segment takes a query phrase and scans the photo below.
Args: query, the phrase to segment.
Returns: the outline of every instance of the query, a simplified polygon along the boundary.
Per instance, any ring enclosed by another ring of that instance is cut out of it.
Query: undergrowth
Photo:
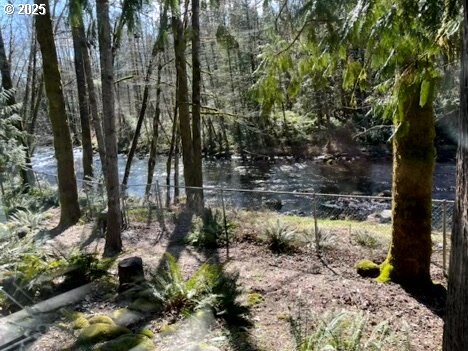
[[[297,316],[290,318],[290,327],[296,346],[295,351],[388,351],[392,350],[397,351],[408,351],[411,349],[409,344],[407,335],[403,338],[397,335],[391,328],[390,324],[386,321],[381,322],[374,327],[369,327],[369,319],[363,314],[343,311],[338,313],[328,314],[320,318],[311,318],[307,315],[301,315],[300,312]]]
[[[213,211],[212,209],[205,209],[203,215],[200,217],[196,217],[192,224],[192,229],[186,240],[189,245],[201,248],[216,248],[227,244],[231,239],[235,226],[232,221],[225,219],[221,211],[217,209]]]
[[[265,231],[265,235],[267,244],[270,250],[275,253],[287,253],[293,251],[294,247],[294,243],[296,231],[284,223],[277,220],[276,224],[271,224]]]
[[[215,315],[229,321],[237,320],[245,322],[249,311],[247,307],[239,305],[236,300],[242,292],[238,286],[238,274],[229,274],[224,271],[221,265],[212,264],[207,262],[201,265],[189,278],[185,279],[183,276],[180,265],[172,255],[166,253],[166,266],[164,270],[155,274],[150,282],[152,288],[153,296],[162,306],[165,312],[175,315],[180,315],[187,316],[196,311],[209,309],[213,311]]]

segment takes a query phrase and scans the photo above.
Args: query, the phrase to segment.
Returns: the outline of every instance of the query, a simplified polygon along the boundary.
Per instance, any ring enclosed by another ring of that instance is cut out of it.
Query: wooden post
[[[447,236],[446,229],[446,200],[444,200],[443,203],[443,213],[442,211],[443,219],[443,273],[445,277],[448,277],[446,266],[447,262],[447,252],[446,254],[447,246],[447,241],[446,234]]]
[[[144,275],[143,266],[143,262],[141,257],[129,257],[119,262],[118,266],[119,286],[118,291],[121,292],[128,289],[137,284],[145,280]]]
[[[227,225],[226,214],[225,210],[224,193],[223,189],[221,189],[221,198],[223,214],[223,221],[225,234],[226,242],[226,258],[229,259],[229,235]]]

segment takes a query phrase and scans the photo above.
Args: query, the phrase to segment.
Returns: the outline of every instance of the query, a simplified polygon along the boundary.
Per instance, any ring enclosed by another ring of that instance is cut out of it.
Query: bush
[[[294,242],[296,232],[287,225],[283,223],[278,220],[275,224],[271,225],[266,229],[265,234],[267,243],[270,250],[275,253],[284,253],[291,252],[294,248],[293,242]]]

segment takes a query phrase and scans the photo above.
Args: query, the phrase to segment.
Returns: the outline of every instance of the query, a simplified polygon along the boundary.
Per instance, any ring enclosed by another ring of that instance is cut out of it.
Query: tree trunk
[[[175,61],[177,76],[177,82],[176,101],[178,108],[180,137],[182,145],[182,154],[184,169],[184,177],[186,189],[187,201],[187,205],[196,209],[196,192],[189,187],[194,187],[196,178],[194,166],[194,155],[189,105],[189,94],[185,56],[186,42],[185,44],[184,26],[179,14],[173,14],[172,19],[174,38]]]
[[[435,129],[434,125],[435,121],[431,97],[422,107],[420,102],[421,80],[414,77],[415,73],[411,72],[400,77],[399,100],[399,116],[396,120],[397,128],[393,140],[393,154],[392,215],[392,243],[386,260],[382,265],[379,280],[384,281],[392,280],[399,283],[413,285],[417,284],[421,285],[430,283],[431,233],[432,181],[435,159],[435,150],[434,145]]]
[[[453,226],[452,230],[447,300],[443,342],[443,351],[450,351],[468,350],[468,235],[468,151],[466,147],[468,143],[468,21],[468,0],[463,0],[464,11],[463,40],[460,85],[460,108],[458,120],[458,142],[457,167],[457,180],[456,203],[453,218]]]
[[[192,0],[192,31],[191,35],[192,41],[192,136],[193,158],[192,168],[193,176],[193,186],[198,187],[203,187],[202,160],[201,129],[201,74],[200,51],[200,25],[199,21],[200,9],[200,0]],[[195,208],[201,211],[203,208],[203,190],[196,190],[194,193],[194,202]]]
[[[49,108],[49,114],[51,122],[54,140],[54,147],[57,164],[58,187],[61,215],[59,227],[66,227],[74,224],[79,220],[80,214],[76,180],[74,168],[74,163],[72,146],[69,127],[65,110],[64,94],[63,94],[56,50],[54,41],[52,25],[48,0],[35,0],[35,4],[40,5],[45,5],[47,14],[36,17],[37,24],[36,29],[37,37],[42,55],[44,79]]]
[[[74,51],[74,57],[75,69],[78,93],[78,98],[80,118],[81,130],[82,156],[83,170],[83,177],[85,181],[93,178],[93,155],[89,117],[88,90],[86,84],[85,70],[83,61],[83,57],[80,45],[80,41],[79,30],[76,25],[72,25],[72,35]]]
[[[79,18],[81,25],[78,26],[80,48],[82,55],[86,81],[91,119],[96,136],[99,155],[100,157],[102,173],[105,177],[106,174],[106,157],[105,144],[101,119],[98,112],[98,105],[96,91],[93,79],[91,64],[91,61],[88,48],[85,31],[82,18]],[[81,11],[79,14],[82,15]]]
[[[104,256],[109,257],[113,256],[121,252],[122,248],[121,232],[122,218],[120,207],[120,194],[117,155],[117,143],[115,121],[113,60],[111,42],[111,28],[109,18],[109,0],[96,0],[96,5],[100,54],[103,113],[104,118],[103,122],[103,126],[106,155],[106,165],[107,169],[105,174],[106,182],[108,210],[108,214],[106,240],[104,251]]]
[[[156,164],[157,149],[157,145],[159,134],[159,129],[161,109],[160,110],[161,87],[161,79],[162,63],[160,62],[158,63],[157,76],[156,104],[155,111],[153,121],[153,127],[148,164],[147,183],[145,193],[146,195],[150,195],[149,194],[153,180],[155,166]],[[167,188],[168,193],[170,188]]]

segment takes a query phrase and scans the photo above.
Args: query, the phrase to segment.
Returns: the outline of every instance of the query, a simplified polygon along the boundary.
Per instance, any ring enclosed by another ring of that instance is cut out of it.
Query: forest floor
[[[237,211],[232,218],[236,225],[233,243],[229,249],[228,261],[225,248],[201,251],[186,245],[182,239],[190,230],[191,216],[187,214],[166,215],[164,231],[156,220],[148,224],[136,211],[130,216],[131,224],[123,234],[124,251],[119,258],[138,256],[142,257],[146,271],[155,271],[162,266],[164,254],[169,251],[177,260],[186,276],[190,275],[206,260],[223,263],[226,271],[239,273],[239,284],[243,292],[239,302],[250,308],[251,327],[229,327],[217,320],[203,327],[198,324],[191,323],[189,319],[175,321],[162,314],[150,316],[132,328],[139,328],[143,325],[154,332],[153,340],[158,351],[181,350],[241,350],[290,351],[295,350],[294,338],[291,332],[291,318],[306,314],[312,318],[322,318],[324,314],[339,311],[363,312],[371,329],[383,321],[388,321],[391,331],[400,339],[408,338],[411,350],[440,350],[442,338],[444,295],[438,291],[416,296],[395,284],[380,284],[371,279],[362,278],[356,272],[355,263],[364,258],[370,258],[379,263],[385,258],[388,245],[388,236],[378,233],[375,240],[357,231],[353,234],[352,230],[334,228],[328,231],[321,255],[317,255],[314,249],[302,244],[289,254],[273,254],[264,243],[262,236],[268,221],[280,219],[292,223],[297,222],[298,227],[311,224],[311,219],[297,218],[281,216],[271,212],[254,213],[245,211]],[[80,247],[91,252],[102,252],[104,241],[103,237],[93,236],[93,224],[82,224],[73,227],[46,241],[44,245],[51,250],[64,252]],[[32,350],[41,351],[63,350],[72,346],[76,339],[78,331],[70,327],[69,321],[62,318],[45,332],[32,346]],[[76,311],[82,311],[86,317],[96,315],[112,315],[113,311],[124,306],[119,302],[114,289],[97,285],[94,295],[77,305],[70,307]],[[441,267],[442,258],[440,240],[434,239],[432,274],[433,280],[447,286]],[[178,328],[168,329],[167,325],[175,322]],[[115,264],[111,271],[116,278],[117,270]],[[49,224],[51,229],[55,223],[53,217]],[[394,350],[403,349],[396,346]]]

